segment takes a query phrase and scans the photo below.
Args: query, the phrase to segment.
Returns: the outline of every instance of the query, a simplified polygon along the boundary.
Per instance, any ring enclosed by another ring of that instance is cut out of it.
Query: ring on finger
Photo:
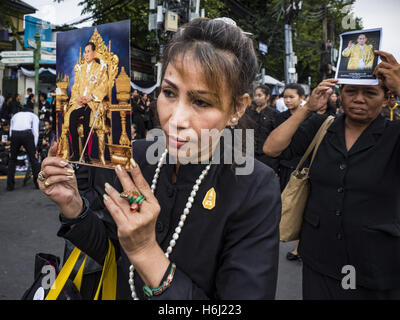
[[[44,182],[46,178],[43,171],[40,171],[38,175],[38,177],[39,181]]]
[[[130,191],[125,191],[121,193],[120,192],[120,197],[126,199],[129,203],[130,205],[134,203],[137,203],[143,198],[145,197],[138,192],[134,190]],[[144,199],[141,201],[142,202]],[[139,201],[138,200],[139,198]]]
[[[47,178],[44,182],[45,187],[49,187],[51,185],[48,180]]]

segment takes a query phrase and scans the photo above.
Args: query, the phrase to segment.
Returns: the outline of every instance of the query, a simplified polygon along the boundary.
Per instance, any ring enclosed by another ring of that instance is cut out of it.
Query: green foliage
[[[129,19],[131,20],[131,44],[139,48],[153,52],[157,52],[156,40],[154,32],[148,32],[149,6],[149,0],[86,0],[80,2],[79,5],[83,7],[82,14],[90,13],[94,18],[93,25],[99,25]]]
[[[284,69],[285,49],[284,32],[285,16],[283,4],[289,1],[277,0],[201,0],[201,7],[205,9],[207,17],[212,18],[225,16],[233,18],[244,31],[252,33],[255,47],[258,48],[258,42],[261,41],[267,44],[270,52],[265,57],[258,53],[260,62],[265,64],[266,73],[280,80],[284,80]],[[328,24],[328,38],[338,50],[339,34],[351,29],[344,30],[342,21],[349,14],[343,10],[344,7],[353,4],[356,0],[305,0],[302,9],[297,16],[293,18],[293,48],[298,58],[297,70],[300,83],[306,83],[308,76],[312,76],[312,85],[314,86],[322,80],[320,68],[321,52],[323,43],[322,22],[326,11]],[[127,19],[131,19],[131,43],[137,47],[151,52],[155,54],[159,49],[154,31],[148,32],[149,0],[89,0],[80,2],[79,5],[83,7],[82,14],[91,13],[94,17],[94,24],[102,24]],[[355,29],[362,29],[361,20],[357,18]],[[327,10],[324,12],[322,5],[325,1]],[[181,0],[182,5],[187,2]]]
[[[296,67],[300,83],[307,83],[308,76],[312,76],[312,86],[317,85],[322,79],[320,68],[321,52],[323,43],[322,22],[324,15],[321,4],[325,1],[327,7],[328,37],[337,49],[339,45],[339,34],[353,29],[344,30],[342,20],[349,14],[342,8],[353,4],[356,0],[305,0],[302,9],[293,19],[292,27],[293,33],[293,49],[298,59]],[[285,13],[283,4],[290,1],[274,0],[244,0],[240,1],[234,0],[225,0],[229,16],[233,18],[244,31],[253,33],[254,45],[258,49],[258,40],[267,43],[269,50],[268,55],[264,57],[259,54],[259,61],[265,63],[266,73],[280,80],[284,80],[285,41],[284,36]],[[355,30],[362,28],[361,19],[357,18]]]

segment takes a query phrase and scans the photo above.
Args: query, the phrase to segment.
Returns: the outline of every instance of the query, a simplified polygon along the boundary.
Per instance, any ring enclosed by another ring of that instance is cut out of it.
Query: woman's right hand
[[[40,190],[59,206],[59,208],[65,217],[70,218],[76,218],[80,213],[83,206],[83,201],[79,193],[76,178],[72,166],[62,159],[56,156],[57,148],[57,143],[55,142],[49,150],[49,156],[42,161],[41,172],[45,179],[43,181],[37,180]]]
[[[326,79],[321,82],[312,92],[310,96],[308,101],[305,106],[309,111],[315,112],[319,110],[328,103],[328,100],[330,96],[331,96],[333,92],[333,88],[335,87],[338,80],[334,79]]]

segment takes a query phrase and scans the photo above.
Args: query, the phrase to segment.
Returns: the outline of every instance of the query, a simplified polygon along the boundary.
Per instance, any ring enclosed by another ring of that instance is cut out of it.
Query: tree
[[[349,8],[356,0],[322,0],[323,8],[320,0],[303,0],[303,5],[298,16],[294,19],[292,25],[294,36],[293,46],[298,59],[297,69],[299,82],[306,83],[309,75],[313,78],[313,87],[322,80],[321,69],[321,53],[325,46],[324,37],[330,39],[335,47],[338,48],[337,38],[340,33],[361,28],[361,19],[357,18],[352,29],[346,29],[347,25],[343,22],[345,17],[350,15],[344,8]],[[233,18],[244,31],[251,33],[256,49],[259,41],[266,43],[269,48],[269,53],[265,57],[258,53],[260,61],[264,60],[267,73],[280,80],[284,79],[285,42],[284,35],[284,21],[287,7],[294,0],[201,0],[201,7],[205,9],[207,18],[213,18],[226,16]],[[155,53],[159,52],[156,34],[148,31],[149,0],[89,0],[78,3],[83,7],[82,14],[91,13],[94,19],[94,24],[102,24],[127,19],[131,19],[131,43],[137,47]],[[169,38],[169,34],[163,32],[164,36],[158,38],[165,42]],[[188,0],[181,0],[181,6],[188,6]],[[324,20],[326,24],[324,31],[322,27]]]
[[[328,11],[322,13],[321,0],[308,0],[303,2],[302,8],[297,17],[293,19],[292,27],[293,31],[293,47],[298,59],[297,70],[299,82],[306,83],[308,76],[312,77],[312,85],[317,85],[322,79],[320,70],[321,51],[324,44],[322,22],[326,18],[328,38],[337,49],[339,44],[335,41],[341,32],[362,29],[361,19],[356,18],[353,28],[345,30],[344,26],[348,27],[347,23],[343,23],[344,19],[350,13],[345,8],[350,9],[355,0],[324,0]],[[259,59],[265,59],[266,72],[277,79],[284,79],[285,40],[284,35],[284,21],[287,7],[294,1],[288,0],[244,0],[240,1],[234,0],[224,0],[229,16],[233,18],[243,30],[253,33],[256,49],[259,41],[266,43],[269,49],[268,55],[264,57],[259,54]]]
[[[156,46],[156,38],[154,32],[148,32],[149,6],[149,0],[143,0],[88,0],[79,2],[79,5],[83,7],[81,14],[90,13],[94,19],[93,25],[99,25],[129,19],[131,20],[131,44],[141,49],[153,52],[155,52]]]

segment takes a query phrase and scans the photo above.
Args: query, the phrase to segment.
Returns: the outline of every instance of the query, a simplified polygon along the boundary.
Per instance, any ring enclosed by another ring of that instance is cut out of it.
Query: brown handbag
[[[309,181],[309,171],[318,150],[319,146],[323,139],[329,127],[334,121],[335,117],[329,116],[323,123],[301,159],[296,168],[291,174],[289,181],[281,195],[282,205],[282,214],[279,229],[280,227],[280,240],[284,242],[289,241],[298,240],[302,223],[304,210],[307,202],[310,188]],[[300,171],[300,169],[313,150],[313,152],[310,164],[308,168],[306,167]]]

